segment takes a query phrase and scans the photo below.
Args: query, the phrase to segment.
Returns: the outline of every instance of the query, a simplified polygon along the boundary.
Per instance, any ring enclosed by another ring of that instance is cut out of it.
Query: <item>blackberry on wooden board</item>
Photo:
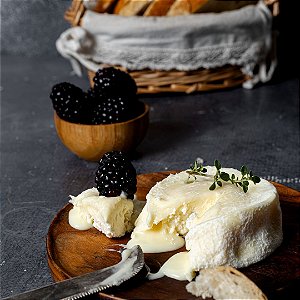
[[[125,193],[128,199],[133,199],[137,189],[136,171],[134,167],[131,162],[123,152],[119,151],[112,151],[104,154],[102,158],[100,159],[98,169],[97,168],[95,179],[96,185],[100,195],[109,197],[113,197],[120,196],[122,192]]]

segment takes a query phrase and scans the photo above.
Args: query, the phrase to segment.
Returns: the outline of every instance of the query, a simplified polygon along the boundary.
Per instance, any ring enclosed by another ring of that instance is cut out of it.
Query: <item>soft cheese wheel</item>
[[[204,268],[222,265],[230,265],[237,268],[244,267],[259,261],[263,259],[276,249],[280,245],[282,240],[281,221],[279,202],[271,197],[259,203],[243,207],[244,205],[237,206],[236,209],[225,211],[213,218],[203,222],[199,220],[197,225],[192,225],[185,238],[186,242],[186,247],[189,251],[191,263],[197,271]]]
[[[278,195],[274,186],[264,179],[258,184],[250,183],[248,192],[244,193],[242,189],[230,183],[224,183],[222,187],[211,191],[209,189],[216,171],[215,167],[207,167],[207,176],[196,176],[197,180],[193,181],[193,177],[188,184],[188,175],[185,171],[168,177],[155,185],[147,195],[147,202],[136,222],[136,227],[132,235],[134,238],[135,232],[144,232],[159,224],[166,230],[180,234],[185,236],[186,247],[189,252],[190,261],[195,270],[220,265],[231,265],[238,268],[247,266],[264,258],[277,248],[282,241],[282,231],[281,212]],[[234,169],[223,168],[222,171],[241,177],[241,173]]]

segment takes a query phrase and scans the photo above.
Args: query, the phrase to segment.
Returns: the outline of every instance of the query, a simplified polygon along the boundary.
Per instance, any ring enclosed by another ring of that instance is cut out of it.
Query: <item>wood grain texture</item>
[[[148,128],[149,120],[149,106],[144,103],[144,112],[137,117],[128,121],[124,122],[100,125],[90,125],[78,124],[65,121],[58,117],[58,115],[54,112],[54,120],[57,133],[63,144],[72,152],[81,158],[92,161],[98,161],[107,151],[117,150],[129,152],[135,149],[145,137]]]
[[[130,235],[120,238],[109,239],[94,228],[86,231],[79,231],[68,225],[68,213],[72,206],[68,203],[57,215],[53,220],[50,226],[47,237],[47,250],[48,264],[55,282],[109,266],[118,262],[120,258],[118,253],[106,251],[114,244],[126,243]],[[264,260],[241,270],[248,277],[269,297],[275,297],[279,294],[290,289],[291,283],[300,281],[300,251],[299,247],[300,241],[299,215],[300,211],[300,193],[282,185],[274,183],[279,193],[283,217],[283,223],[284,239],[282,245],[272,254]],[[167,277],[152,281],[142,280],[124,284],[120,287],[99,294],[102,298],[113,299],[185,299],[196,299],[185,290],[186,281],[177,281]],[[138,175],[137,199],[145,200],[145,196],[153,185],[175,171]],[[182,248],[176,251],[154,254],[145,254],[145,260],[154,273],[173,253],[185,250]]]

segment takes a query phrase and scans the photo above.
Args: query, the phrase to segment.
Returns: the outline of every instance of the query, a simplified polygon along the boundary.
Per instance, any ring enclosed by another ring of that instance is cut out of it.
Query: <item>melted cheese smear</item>
[[[131,237],[131,238],[127,244],[128,248],[132,248],[135,245],[140,245],[144,253],[157,253],[171,251],[179,249],[185,245],[185,241],[182,237],[175,233],[170,233],[165,230],[163,230],[161,225],[155,225],[151,229],[143,231],[138,232],[134,232]]]
[[[69,225],[78,230],[87,230],[93,227],[93,224],[88,222],[84,216],[80,213],[80,208],[78,207],[73,207],[69,212]]]
[[[189,259],[188,252],[179,252],[168,259],[163,265],[157,273],[148,275],[148,279],[151,280],[157,279],[162,277],[165,276],[178,280],[182,281],[186,280],[190,281],[194,278],[195,274],[194,270],[191,266]]]

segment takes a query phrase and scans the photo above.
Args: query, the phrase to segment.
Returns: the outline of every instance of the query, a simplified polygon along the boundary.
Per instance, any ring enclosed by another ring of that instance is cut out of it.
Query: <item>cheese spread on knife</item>
[[[192,269],[197,271],[203,268],[214,267],[220,265],[230,265],[237,268],[245,267],[263,259],[275,250],[282,243],[282,229],[281,212],[278,194],[275,187],[267,181],[262,179],[259,184],[249,183],[247,194],[231,183],[224,182],[222,187],[212,191],[208,189],[213,182],[213,178],[216,168],[208,166],[206,176],[195,175],[195,180],[189,183],[189,174],[184,171],[174,175],[170,175],[153,187],[146,196],[147,200],[146,204],[136,221],[134,230],[128,243],[129,247],[139,243],[145,253],[161,252],[179,249],[184,245],[180,239],[184,239]],[[241,173],[236,169],[222,168],[222,171],[241,177]],[[163,242],[160,241],[162,237],[166,237]],[[149,240],[151,240],[151,247],[149,247]]]

